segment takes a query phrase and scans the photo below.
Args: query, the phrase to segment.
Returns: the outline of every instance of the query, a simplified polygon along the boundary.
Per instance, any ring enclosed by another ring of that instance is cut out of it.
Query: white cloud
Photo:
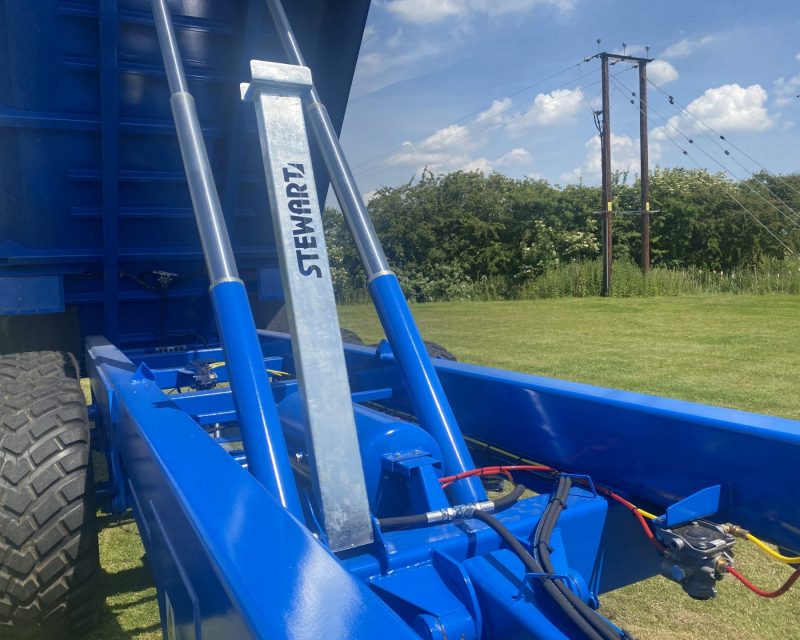
[[[464,164],[461,168],[463,171],[470,172],[478,171],[486,175],[493,171],[493,163],[484,157],[481,157],[474,160],[472,160]]]
[[[530,162],[532,158],[531,153],[522,147],[518,147],[511,150],[496,160],[492,161],[484,157],[480,157],[466,162],[462,164],[461,170],[466,171],[479,171],[487,176],[498,167],[509,166],[517,166],[526,164]]]
[[[461,15],[463,8],[458,0],[392,0],[384,6],[400,20],[406,22],[422,24],[439,21],[446,18]]]
[[[507,97],[500,100],[494,100],[489,107],[489,108],[479,114],[474,121],[477,123],[490,122],[493,124],[503,122],[505,114],[512,106],[512,99]]]
[[[695,39],[683,39],[666,48],[660,57],[665,58],[678,58],[688,56],[697,49],[713,42],[714,38],[709,35]]]
[[[523,165],[529,163],[532,159],[531,153],[521,146],[513,149],[496,160],[494,164],[498,166],[506,166]]]
[[[378,33],[376,28],[372,25],[367,25],[364,30],[362,40],[362,48],[368,48],[375,44],[378,37]]]
[[[638,174],[640,167],[640,158],[639,141],[626,135],[611,134],[611,158],[612,172],[627,171]],[[601,176],[602,164],[601,155],[600,136],[593,136],[584,144],[587,151],[583,165],[563,174],[558,178],[565,183],[572,183],[583,179],[598,180]],[[662,147],[656,142],[649,145],[649,154],[651,163],[656,161],[661,157]]]
[[[509,121],[507,127],[512,132],[518,132],[531,127],[552,126],[571,122],[580,108],[583,97],[580,87],[573,89],[557,89],[549,93],[538,94],[535,98],[532,105],[524,114]]]
[[[472,15],[482,14],[492,16],[529,11],[539,6],[550,6],[562,11],[570,10],[577,0],[504,0],[500,2],[493,0],[390,0],[383,6],[399,20],[408,23],[423,25],[434,23],[451,18],[468,18]]]
[[[783,76],[775,81],[775,105],[779,107],[787,106],[792,103],[800,92],[800,74],[791,77],[787,81]]]
[[[722,131],[763,131],[773,126],[775,121],[766,109],[767,93],[758,83],[745,88],[737,84],[730,84],[706,90],[703,95],[692,101],[686,109],[695,119],[703,122],[714,129]],[[677,128],[686,134],[700,129],[695,120],[684,115],[670,117],[667,125],[656,128],[653,133],[653,140],[664,140],[667,136],[675,137]]]
[[[402,144],[401,148],[387,159],[387,164],[391,166],[415,166],[419,169],[426,167],[435,172],[444,172],[461,168],[471,162],[469,153],[486,143],[484,139],[471,136],[467,127],[460,125],[449,125],[433,133],[417,144],[407,141]]]
[[[665,60],[655,60],[647,65],[647,75],[650,80],[656,84],[663,85],[678,79],[679,75],[675,67]]]

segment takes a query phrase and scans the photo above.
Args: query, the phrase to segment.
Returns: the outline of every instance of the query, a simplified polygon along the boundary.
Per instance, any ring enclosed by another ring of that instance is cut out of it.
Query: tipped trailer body
[[[97,563],[95,507],[135,517],[157,589],[164,638],[609,638],[631,637],[596,611],[602,593],[660,574],[672,579],[694,598],[711,599],[716,581],[731,572],[733,539],[754,531],[788,556],[800,553],[800,511],[793,488],[800,485],[800,424],[794,421],[430,358],[374,231],[337,139],[368,11],[369,1],[150,0],[5,0],[0,36],[5,46],[0,123],[4,209],[0,239],[0,310],[4,336],[0,375],[0,637],[75,636],[91,622]],[[387,339],[374,346],[341,343],[320,216],[330,182],[352,231]],[[108,479],[94,481],[89,448],[107,463]],[[285,304],[288,332],[262,330]],[[92,400],[87,412],[80,399],[79,372],[90,379]]]

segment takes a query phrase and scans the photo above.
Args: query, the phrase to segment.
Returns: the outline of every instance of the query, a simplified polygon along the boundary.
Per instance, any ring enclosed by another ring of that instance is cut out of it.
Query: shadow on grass
[[[101,569],[98,590],[102,603],[91,627],[81,636],[81,640],[154,639],[162,637],[156,592],[151,574],[144,560],[144,552],[135,523],[129,516],[98,515]]]

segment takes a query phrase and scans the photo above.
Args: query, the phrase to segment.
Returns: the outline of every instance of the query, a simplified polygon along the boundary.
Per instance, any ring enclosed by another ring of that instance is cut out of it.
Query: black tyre
[[[56,371],[58,358],[40,353],[38,367],[29,353],[17,357],[22,366],[15,378],[11,371],[0,380],[0,638],[45,638],[74,637],[92,621],[97,602],[96,582],[99,566],[93,484],[90,464],[89,425],[84,395],[76,378]]]
[[[424,342],[428,355],[433,358],[439,358],[452,361],[457,361],[457,357],[444,347],[434,342],[425,340]]]
[[[340,329],[342,340],[345,343],[359,345],[363,346],[365,344],[359,335],[355,332],[345,328]]]
[[[69,352],[47,351],[41,352],[27,352],[0,356],[0,384],[7,381],[55,376],[62,377],[77,377],[78,373],[76,369],[77,363],[74,357]]]

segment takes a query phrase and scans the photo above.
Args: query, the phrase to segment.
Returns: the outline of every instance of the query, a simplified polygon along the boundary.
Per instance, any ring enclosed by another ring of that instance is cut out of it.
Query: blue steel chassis
[[[294,379],[274,377],[272,386],[303,504],[303,523],[284,510],[245,468],[231,392],[223,385],[208,391],[167,392],[192,386],[194,361],[215,362],[223,358],[220,348],[169,353],[135,350],[124,353],[100,337],[86,340],[99,444],[110,460],[109,506],[117,511],[132,507],[158,590],[163,630],[179,637],[375,637],[415,637],[444,627],[467,638],[518,637],[565,638],[563,620],[516,558],[490,529],[475,520],[390,532],[376,531],[373,545],[336,555],[327,550],[315,519],[313,490],[303,474],[303,425]],[[734,522],[787,549],[800,550],[800,514],[792,488],[800,483],[800,422],[456,363],[435,360],[435,368],[477,463],[497,464],[521,455],[572,473],[586,474],[656,512],[701,489],[721,485],[720,509],[712,520]],[[345,346],[369,501],[376,516],[411,514],[447,505],[435,479],[441,475],[441,454],[433,438],[413,423],[413,412],[399,367],[386,342],[377,348]],[[574,488],[553,540],[555,563],[585,601],[594,604],[602,593],[657,574],[659,558],[627,511],[586,489]],[[523,541],[528,542],[549,496],[550,484],[527,476],[524,483],[542,494],[521,501],[497,517]],[[289,336],[272,333],[260,335],[265,367],[294,373]],[[510,452],[505,460],[481,442]],[[218,368],[218,384],[227,381],[225,367]]]

